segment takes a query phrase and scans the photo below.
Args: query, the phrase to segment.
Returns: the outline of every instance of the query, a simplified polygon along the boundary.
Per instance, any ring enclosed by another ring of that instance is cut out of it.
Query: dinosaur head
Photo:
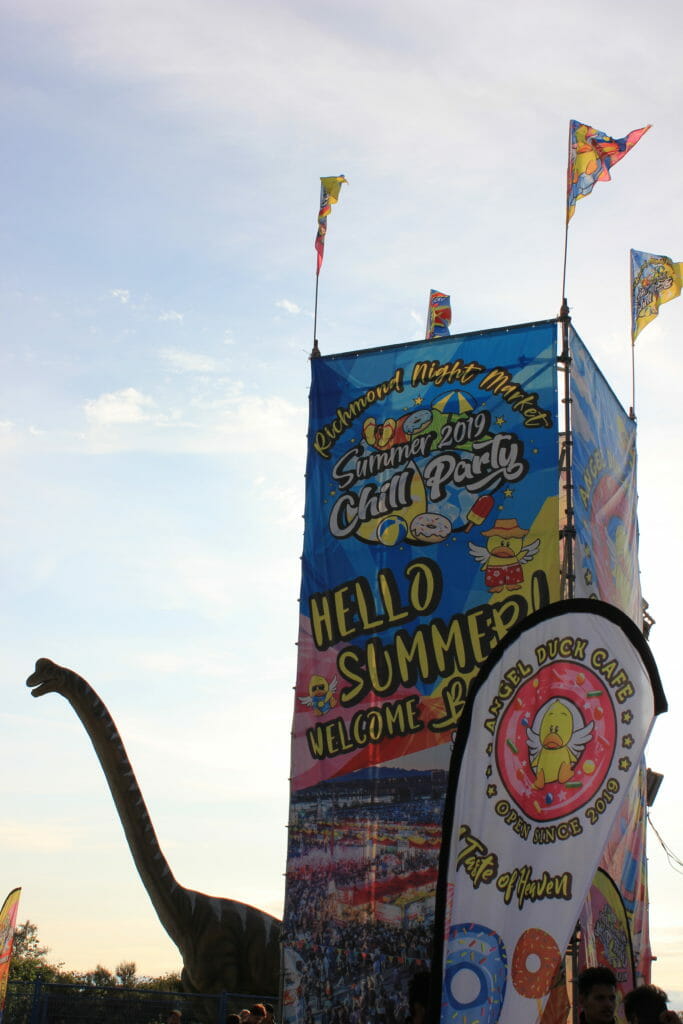
[[[35,670],[26,681],[26,685],[31,689],[33,697],[38,697],[51,692],[63,692],[64,669],[47,658],[40,658],[36,663]]]

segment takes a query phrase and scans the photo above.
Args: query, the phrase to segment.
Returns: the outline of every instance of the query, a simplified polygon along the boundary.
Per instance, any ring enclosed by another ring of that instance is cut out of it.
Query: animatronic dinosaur
[[[75,673],[46,659],[40,659],[27,682],[35,698],[54,691],[67,699],[85,726],[105,774],[137,869],[163,926],[181,953],[183,964],[181,978],[185,991],[203,993],[228,992],[276,994],[279,988],[280,922],[275,918],[251,906],[235,901],[213,897],[179,886],[161,850],[136,778],[115,724],[106,707],[88,683]]]

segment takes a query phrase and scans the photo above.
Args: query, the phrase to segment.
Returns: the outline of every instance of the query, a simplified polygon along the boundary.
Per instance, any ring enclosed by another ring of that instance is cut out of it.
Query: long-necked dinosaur
[[[105,774],[137,869],[163,926],[180,951],[183,963],[181,979],[186,991],[203,993],[228,992],[276,994],[279,988],[280,920],[255,908],[236,901],[214,897],[182,887],[176,880],[161,850],[150,817],[119,733],[107,708],[89,684],[74,672],[43,658],[37,661],[35,671],[26,681],[35,698],[50,693],[59,693],[68,700],[85,727]]]

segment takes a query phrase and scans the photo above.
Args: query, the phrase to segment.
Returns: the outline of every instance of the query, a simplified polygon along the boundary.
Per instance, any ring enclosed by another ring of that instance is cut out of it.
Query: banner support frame
[[[564,419],[564,441],[560,468],[564,478],[565,506],[565,523],[560,533],[563,544],[563,552],[561,574],[561,594],[563,598],[569,599],[574,597],[574,545],[576,533],[574,522],[572,467],[571,407],[570,383],[571,357],[569,351],[569,328],[571,321],[566,296],[563,300],[558,319],[562,332],[562,347],[558,362],[562,363]]]

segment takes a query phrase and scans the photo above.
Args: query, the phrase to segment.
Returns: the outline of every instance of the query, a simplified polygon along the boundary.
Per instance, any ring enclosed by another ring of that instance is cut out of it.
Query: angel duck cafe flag
[[[450,295],[431,289],[430,292],[427,321],[426,339],[441,337],[446,337],[450,335],[451,313]]]
[[[660,305],[679,296],[683,286],[683,263],[674,263],[669,257],[632,250],[630,251],[631,259],[632,340],[634,343],[638,333],[658,315]]]
[[[19,900],[21,893],[21,888],[15,888],[8,895],[0,911],[0,1024],[2,1024],[9,972]]]
[[[608,835],[638,767],[654,718],[667,707],[654,660],[639,628],[619,609],[597,600],[577,599],[554,603],[527,617],[504,638],[474,681],[455,738],[445,808],[437,896],[430,1024],[532,1024],[541,1020],[582,906],[588,894]]]
[[[327,228],[327,217],[331,211],[331,207],[338,202],[342,183],[348,183],[344,175],[339,176],[321,177],[320,209],[318,216],[318,229],[315,242],[315,246],[317,253],[317,265],[316,274],[319,274],[323,261],[325,237]]]
[[[633,130],[623,139],[615,139],[596,129],[576,121],[570,121],[567,196],[567,224],[573,215],[576,203],[579,199],[590,194],[596,182],[611,180],[610,170],[640,139],[651,126]]]

